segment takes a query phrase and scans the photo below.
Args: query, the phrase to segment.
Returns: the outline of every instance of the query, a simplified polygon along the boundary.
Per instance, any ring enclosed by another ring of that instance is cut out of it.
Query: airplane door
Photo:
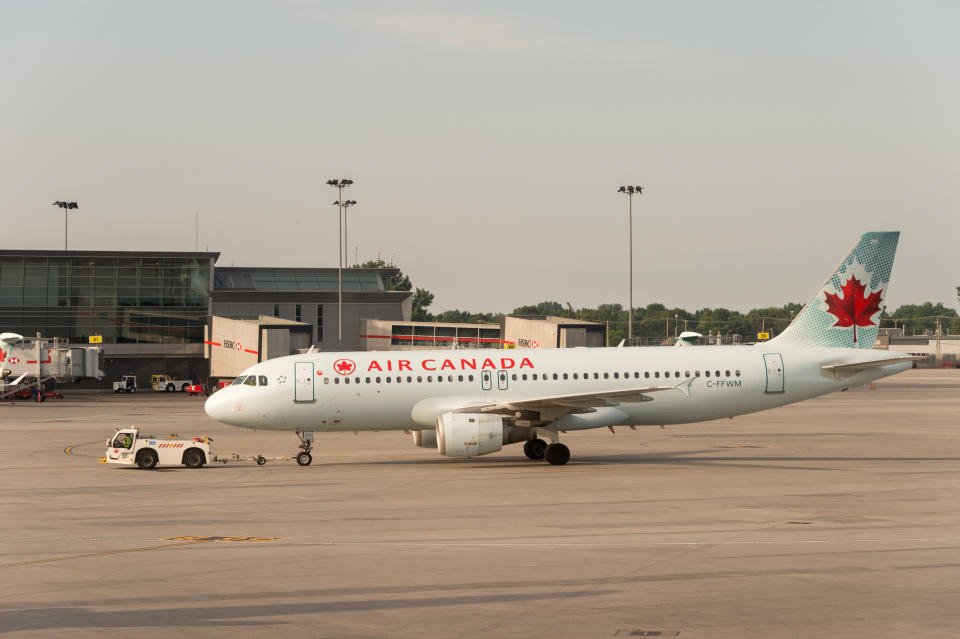
[[[508,390],[509,380],[508,374],[506,370],[498,370],[497,373],[497,381],[499,390]]]
[[[481,371],[481,376],[480,374],[482,389],[487,391],[492,390],[492,372],[487,369]]]
[[[784,376],[782,356],[778,353],[766,353],[763,355],[766,369],[766,393],[781,393],[785,391],[784,382]]]
[[[295,402],[312,402],[315,400],[314,389],[314,366],[313,362],[295,362]]]

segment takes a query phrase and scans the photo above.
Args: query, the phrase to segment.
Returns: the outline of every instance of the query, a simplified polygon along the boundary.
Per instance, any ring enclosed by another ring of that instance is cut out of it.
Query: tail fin
[[[770,343],[785,345],[861,348],[874,348],[883,299],[886,295],[900,232],[870,232],[864,234],[842,262],[786,329]]]

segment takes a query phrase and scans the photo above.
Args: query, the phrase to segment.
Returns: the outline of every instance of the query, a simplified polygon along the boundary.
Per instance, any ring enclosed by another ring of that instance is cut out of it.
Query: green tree
[[[890,315],[884,314],[883,321],[885,325],[903,326],[906,334],[921,334],[925,331],[935,331],[937,323],[937,318],[941,317],[941,328],[952,333],[960,332],[960,321],[956,310],[946,306],[942,303],[933,303],[928,301],[918,305],[909,304],[900,306]]]
[[[434,295],[425,289],[416,288],[413,303],[411,320],[416,321],[432,321],[434,318],[426,309],[431,305],[434,299]]]

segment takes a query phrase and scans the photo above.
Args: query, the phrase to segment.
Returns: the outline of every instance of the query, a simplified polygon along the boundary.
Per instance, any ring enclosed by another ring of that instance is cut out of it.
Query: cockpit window
[[[260,375],[258,378],[260,387],[261,386],[267,386],[268,382],[268,378],[264,375]]]
[[[232,385],[236,385],[243,384],[244,382],[247,378],[247,376],[240,376],[235,379],[232,383]]]
[[[254,375],[252,375],[247,377],[247,378],[244,382],[245,385],[256,386],[257,384],[257,377]]]

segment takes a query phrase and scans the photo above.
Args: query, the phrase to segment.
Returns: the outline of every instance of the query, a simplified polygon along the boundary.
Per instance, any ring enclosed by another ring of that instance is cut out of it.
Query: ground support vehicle
[[[164,374],[151,375],[151,388],[155,391],[175,392],[174,391],[182,392],[186,391],[187,386],[193,385],[192,380],[183,380],[175,379],[168,375]]]
[[[184,391],[190,395],[200,395],[204,393],[204,389],[202,385],[198,384],[193,384],[195,385],[190,385],[185,387]]]
[[[136,466],[142,469],[151,469],[159,465],[182,465],[192,468],[199,468],[211,461],[210,439],[206,437],[180,438],[174,435],[160,437],[140,434],[139,427],[134,426],[129,428],[120,429],[106,443],[107,447],[105,457],[101,459],[101,463],[111,463]]]
[[[133,375],[124,375],[120,381],[115,381],[113,384],[113,389],[115,393],[124,392],[133,393],[137,391],[137,378]]]

